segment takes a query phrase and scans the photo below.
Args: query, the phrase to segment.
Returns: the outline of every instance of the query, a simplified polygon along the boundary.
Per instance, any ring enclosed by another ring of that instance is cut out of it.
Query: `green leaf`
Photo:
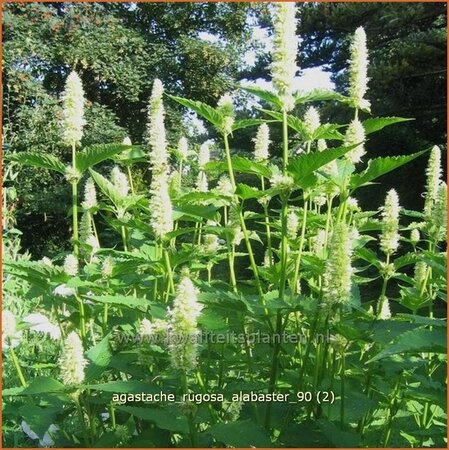
[[[64,174],[66,169],[65,165],[56,157],[52,155],[35,152],[23,152],[19,153],[16,153],[3,156],[6,161],[13,161],[25,165],[52,170]]]
[[[280,109],[282,108],[283,103],[281,99],[274,93],[270,91],[262,89],[262,88],[250,86],[241,86],[241,90],[242,89],[254,95],[267,102]]]
[[[214,437],[217,441],[236,448],[265,447],[271,447],[272,445],[270,438],[264,429],[260,426],[249,420],[240,420],[229,423],[220,423],[212,426],[206,430],[206,433]]]
[[[371,363],[395,354],[414,353],[426,352],[439,353],[446,353],[447,349],[446,340],[446,330],[440,329],[421,329],[408,331],[401,334],[386,348],[379,353],[374,357],[370,359],[367,363]]]
[[[126,150],[121,153],[116,155],[113,159],[123,165],[129,165],[138,162],[143,162],[147,161],[147,153],[143,150],[141,146],[136,146],[125,146],[130,150]]]
[[[86,170],[101,162],[111,158],[116,155],[126,150],[129,150],[129,146],[121,144],[95,144],[84,149],[76,155],[76,168],[82,173]]]
[[[354,174],[351,178],[351,188],[354,190],[365,185],[383,175],[401,166],[410,162],[427,152],[429,150],[425,150],[413,154],[400,156],[377,158],[369,161],[368,166],[362,173]]]
[[[36,395],[43,394],[60,391],[64,390],[65,386],[61,383],[53,378],[47,377],[36,377],[31,383],[28,387],[26,387],[21,391],[19,395]]]
[[[233,156],[231,160],[234,171],[243,173],[254,174],[259,176],[263,176],[267,178],[271,177],[271,172],[269,168],[265,165],[251,160],[247,158],[239,156]],[[223,161],[212,161],[206,164],[205,169],[212,172],[225,172],[228,170],[227,163]]]
[[[110,346],[111,332],[98,343],[87,352],[86,356],[89,361],[89,363],[85,371],[85,381],[88,382],[94,379],[99,377],[106,369],[108,367],[113,355]]]
[[[344,140],[344,136],[337,130],[342,127],[342,125],[336,124],[322,124],[313,134],[312,139],[315,140],[321,139],[332,140]]]
[[[116,405],[116,409],[130,414],[141,419],[150,421],[155,423],[158,428],[176,432],[188,433],[188,424],[186,416],[177,415],[177,416],[163,409],[139,407]]]
[[[29,426],[32,431],[37,434],[40,439],[42,439],[52,423],[54,423],[55,416],[59,412],[57,408],[44,407],[40,407],[32,404],[28,404],[20,407],[19,412],[23,419]]]
[[[170,98],[174,100],[180,104],[192,110],[212,124],[216,127],[220,128],[222,124],[223,118],[221,114],[214,108],[202,102],[198,101],[191,100],[167,94]]]
[[[238,183],[236,187],[236,192],[235,190],[236,195],[245,200],[253,198],[258,198],[264,195],[264,191],[261,191],[257,189],[242,183]]]
[[[318,422],[321,429],[326,437],[335,447],[342,448],[355,448],[359,446],[360,437],[357,433],[342,430],[333,423],[324,419],[320,419]]]
[[[366,135],[373,133],[393,124],[414,120],[413,118],[388,117],[380,117],[378,118],[371,118],[364,121],[363,124],[365,131]]]
[[[347,102],[347,98],[341,94],[331,90],[317,88],[310,91],[309,92],[297,91],[294,96],[296,105],[316,101],[324,101],[335,100],[343,102]]]
[[[121,204],[122,198],[120,191],[114,186],[114,184],[107,179],[102,175],[92,169],[89,169],[90,174],[103,193],[113,202],[116,207]]]
[[[210,220],[214,220],[216,216],[217,207],[209,205],[206,206],[202,205],[181,204],[183,205],[178,205],[173,208],[173,219],[176,220],[183,219],[184,221],[187,217],[196,220],[205,219]]]
[[[254,119],[247,119],[239,120],[235,121],[232,127],[232,131],[237,131],[235,130],[243,129],[248,127],[260,125],[267,122],[266,120],[262,119],[252,118]]]
[[[328,149],[321,152],[318,152],[303,154],[291,160],[288,167],[288,170],[299,185],[300,185],[312,174],[321,167],[349,152],[354,146],[348,147],[340,147],[332,149]]]
[[[93,295],[95,296],[86,296],[87,299],[100,302],[105,303],[112,305],[121,305],[126,306],[130,308],[134,308],[143,307],[145,308],[149,306],[149,302],[147,299],[130,296],[116,295],[105,295],[99,296]]]

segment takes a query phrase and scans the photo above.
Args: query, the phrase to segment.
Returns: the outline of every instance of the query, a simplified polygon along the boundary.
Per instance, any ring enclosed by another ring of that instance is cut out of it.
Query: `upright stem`
[[[388,282],[388,278],[385,273],[383,279],[383,283],[379,300],[379,302],[377,314],[377,318],[379,319],[382,311],[385,300],[385,296]],[[390,253],[387,253],[386,260],[386,265],[388,271],[388,267],[390,260]]]
[[[74,255],[78,258],[79,254],[79,249],[78,242],[79,238],[78,227],[78,193],[77,191],[78,179],[71,181],[72,187],[72,227],[74,251]],[[74,172],[76,169],[76,147],[75,143],[72,143],[72,165]]]
[[[299,274],[300,266],[305,239],[305,234],[307,222],[307,217],[309,202],[305,197],[304,193],[304,202],[303,215],[301,227],[301,232],[298,253],[295,263],[295,268],[293,282],[292,291],[292,295],[298,292],[298,288],[297,287],[299,279]]]
[[[190,412],[189,411],[188,418],[189,429],[192,448],[197,446],[196,437],[196,433],[197,435],[195,424],[192,416]],[[187,376],[185,372],[183,372],[181,378],[183,393],[187,395],[189,392],[188,387]]]
[[[9,348],[10,352],[11,358],[13,361],[18,376],[21,383],[23,387],[27,387],[27,384],[22,371],[20,365],[19,361],[11,344]]]
[[[251,266],[255,280],[258,291],[262,301],[264,301],[262,288],[261,284],[258,270],[251,244],[249,239],[249,235],[243,215],[242,211],[239,211],[239,215],[240,225],[242,229],[250,261]],[[228,138],[228,134],[223,134],[226,158],[228,171],[232,187],[234,191],[236,187],[234,174],[233,170],[229,144]]]
[[[173,293],[175,292],[175,288],[173,278],[173,271],[171,266],[170,259],[167,249],[163,249],[164,259],[166,267],[168,280],[168,285],[167,292],[171,291]]]
[[[264,203],[263,205],[265,220],[266,231],[267,237],[267,248],[270,267],[272,264],[272,241],[271,236],[270,219],[268,209],[268,204]],[[265,181],[263,176],[261,176],[261,188],[264,193],[265,190]]]
[[[134,188],[132,175],[131,170],[129,165],[126,165],[128,178],[132,195],[136,194],[135,193]]]

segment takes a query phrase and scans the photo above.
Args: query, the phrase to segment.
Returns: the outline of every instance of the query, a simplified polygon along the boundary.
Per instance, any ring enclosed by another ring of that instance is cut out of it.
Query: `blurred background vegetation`
[[[146,105],[154,78],[159,77],[164,82],[167,92],[214,104],[223,93],[234,89],[237,80],[269,79],[267,68],[271,56],[254,36],[253,29],[272,31],[266,3],[225,3],[3,3],[3,152],[31,150],[53,153],[69,161],[69,152],[61,143],[61,107],[60,98],[66,76],[74,68],[80,73],[86,91],[87,123],[83,144],[120,141],[128,134],[134,143],[142,143],[145,137]],[[414,121],[390,127],[370,138],[367,148],[369,157],[411,153],[435,144],[446,145],[446,4],[441,3],[320,3],[299,3],[300,24],[298,32],[302,39],[297,62],[301,69],[316,67],[329,72],[337,90],[344,93],[347,85],[347,62],[350,36],[358,26],[365,26],[370,53],[369,90],[373,116],[414,117]],[[70,192],[61,177],[42,170],[10,166],[3,167],[4,205],[3,228],[17,228],[23,232],[22,245],[36,258],[53,255],[63,249],[70,237],[67,207],[70,202]],[[396,187],[404,207],[421,209],[426,159],[422,158],[381,180],[388,188]],[[171,102],[166,101],[169,141],[174,145],[180,135],[188,132],[184,111]],[[321,105],[322,120],[344,123],[348,121],[348,112],[335,103]],[[382,204],[386,189],[370,189],[358,199],[363,207],[375,209]],[[240,150],[252,151],[251,139],[255,130],[235,136],[233,145]],[[245,116],[246,97],[242,94],[237,97],[241,114]],[[245,57],[250,50],[255,56],[250,64]],[[215,137],[211,129],[198,138]]]

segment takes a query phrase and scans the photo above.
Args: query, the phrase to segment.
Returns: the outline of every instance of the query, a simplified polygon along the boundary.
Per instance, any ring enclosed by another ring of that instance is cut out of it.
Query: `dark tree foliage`
[[[242,55],[247,48],[249,28],[246,22],[247,12],[257,6],[240,3],[148,3],[63,3],[3,3],[3,134],[5,151],[32,150],[50,152],[66,159],[70,158],[68,150],[61,145],[61,109],[60,96],[68,73],[75,68],[81,76],[87,101],[86,108],[87,124],[82,144],[119,141],[128,134],[135,143],[143,142],[146,122],[146,107],[154,77],[160,77],[170,93],[214,103],[225,91],[229,90],[238,73]],[[57,249],[69,231],[62,226],[64,205],[69,194],[62,179],[48,173],[21,167],[17,218],[19,227],[29,236],[42,235],[43,228],[54,242],[22,242],[37,255]],[[167,128],[174,131],[170,136],[174,142],[183,131],[180,126],[182,110],[167,101]],[[199,32],[207,32],[220,37],[216,43],[199,38]]]
[[[300,50],[299,61],[302,68],[321,66],[332,73],[332,78],[340,92],[345,93],[347,86],[347,63],[351,35],[357,27],[363,26],[367,34],[370,62],[368,74],[370,78],[368,97],[371,102],[372,116],[389,116],[410,117],[416,120],[389,128],[371,138],[367,147],[371,157],[417,151],[433,144],[444,145],[446,141],[446,43],[447,35],[446,4],[426,2],[418,3],[383,3],[303,3],[300,8],[301,19],[299,33],[303,39]],[[408,207],[422,207],[421,202],[417,203],[424,180],[423,159],[405,167],[386,181],[394,183],[398,188],[403,204]],[[379,191],[379,199],[368,198],[364,201],[378,202],[385,193]],[[341,118],[347,120],[346,112],[341,111]]]

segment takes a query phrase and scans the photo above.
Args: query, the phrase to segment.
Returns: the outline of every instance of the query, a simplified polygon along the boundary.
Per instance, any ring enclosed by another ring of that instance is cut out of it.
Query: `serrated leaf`
[[[395,354],[416,353],[426,352],[439,353],[446,353],[447,349],[446,340],[446,334],[445,330],[439,329],[419,329],[405,332],[401,334],[386,348],[365,363],[371,363]]]
[[[196,101],[183,98],[171,95],[167,95],[172,99],[184,106],[192,110],[212,124],[216,127],[220,128],[222,124],[223,118],[221,114],[214,108],[200,101]]]
[[[88,382],[92,380],[101,376],[101,375],[106,369],[108,367],[113,355],[110,346],[111,332],[98,343],[87,352],[86,356],[89,362],[86,368],[85,373],[85,381]]]
[[[237,131],[235,130],[243,129],[248,127],[260,125],[267,122],[266,120],[262,119],[252,118],[254,119],[248,119],[238,120],[234,122],[232,127],[232,131]]]
[[[235,194],[244,200],[250,199],[253,198],[258,198],[264,195],[264,191],[261,191],[257,189],[242,183],[238,183],[236,187],[236,189]]]
[[[260,426],[248,419],[249,420],[240,420],[229,423],[220,423],[212,426],[206,430],[206,433],[214,437],[217,441],[236,448],[265,447],[271,447],[272,443],[266,431]]]
[[[52,392],[56,392],[64,390],[65,386],[54,378],[46,377],[36,377],[29,386],[25,387],[20,393],[20,395],[35,395],[44,394]]]
[[[263,176],[267,178],[271,177],[271,172],[269,168],[265,165],[251,160],[247,158],[239,156],[232,156],[231,161],[232,165],[235,172],[254,174],[259,176]],[[207,163],[205,167],[206,171],[214,171],[225,172],[228,170],[227,163],[223,161],[212,161]]]
[[[294,96],[296,105],[316,101],[324,101],[335,100],[343,102],[347,102],[348,98],[343,95],[331,90],[317,88],[310,91],[309,92],[297,91]]]
[[[429,150],[425,150],[409,155],[389,157],[382,157],[370,160],[367,167],[363,172],[353,175],[350,182],[352,191],[378,178],[383,175],[392,171],[410,162],[427,152]]]
[[[360,437],[357,433],[342,430],[333,423],[324,419],[320,419],[318,422],[321,429],[326,437],[335,447],[340,448],[355,448],[359,446]]]
[[[106,295],[98,296],[95,295],[91,296],[85,296],[90,300],[97,301],[101,303],[105,303],[113,305],[121,305],[126,306],[130,308],[147,307],[149,306],[149,302],[147,299],[130,296],[118,295]]]
[[[174,432],[188,433],[188,424],[186,416],[176,416],[165,410],[164,409],[139,407],[116,405],[116,409],[130,414],[141,419],[150,421],[156,424],[156,427]]]
[[[76,155],[76,168],[82,173],[86,170],[101,162],[111,158],[119,153],[129,149],[129,146],[121,144],[95,144],[84,149]]]
[[[92,177],[101,190],[113,203],[116,206],[120,205],[122,198],[121,194],[117,187],[111,182],[102,175],[92,169],[88,169]]]
[[[22,152],[20,153],[9,154],[4,156],[5,161],[13,161],[25,165],[56,171],[64,175],[66,169],[65,165],[56,157],[52,155],[35,152]]]
[[[321,152],[318,152],[303,154],[291,160],[288,170],[298,184],[302,185],[303,181],[321,167],[349,152],[354,146],[348,147],[340,147],[332,149],[328,149]]]
[[[282,100],[274,93],[271,91],[265,90],[261,88],[253,86],[241,86],[241,89],[245,90],[245,91],[250,93],[271,104],[280,109],[282,108],[282,104],[283,104]]]
[[[373,133],[382,129],[387,126],[392,125],[398,123],[414,120],[416,120],[412,118],[390,117],[380,117],[376,118],[371,118],[364,121],[363,124],[365,131],[366,135]]]
[[[20,406],[19,412],[23,419],[28,425],[33,432],[42,440],[48,430],[50,426],[54,423],[55,415],[59,412],[57,408],[53,408],[47,407],[45,408],[30,404]]]

